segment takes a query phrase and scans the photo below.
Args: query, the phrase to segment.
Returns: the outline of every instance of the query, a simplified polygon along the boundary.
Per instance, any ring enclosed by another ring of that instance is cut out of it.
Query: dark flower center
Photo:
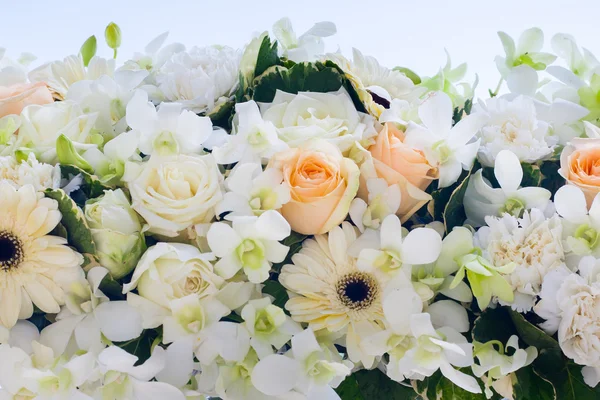
[[[341,302],[347,307],[356,311],[365,309],[371,306],[379,293],[379,286],[375,279],[369,274],[362,272],[354,272],[344,275],[336,284],[336,291]]]
[[[6,231],[0,231],[0,269],[6,271],[17,267],[23,260],[23,247],[20,239],[10,232]]]

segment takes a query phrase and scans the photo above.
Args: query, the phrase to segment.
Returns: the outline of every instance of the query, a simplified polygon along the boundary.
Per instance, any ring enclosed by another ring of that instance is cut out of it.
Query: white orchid
[[[367,202],[359,198],[355,198],[350,205],[349,214],[352,221],[362,233],[367,228],[378,229],[383,220],[388,216],[396,213],[400,206],[401,202],[401,190],[398,184],[394,184],[389,186],[385,180],[380,178],[371,178],[366,180],[368,195]]]
[[[405,144],[412,146],[424,152],[430,164],[438,167],[440,176],[438,183],[440,188],[447,187],[457,181],[463,169],[470,169],[475,161],[475,157],[479,148],[480,139],[472,141],[473,137],[484,124],[487,118],[484,113],[476,113],[465,117],[453,127],[452,124],[453,107],[450,98],[444,92],[434,92],[419,108],[419,116],[424,126],[410,122],[406,132]]]
[[[89,164],[104,183],[119,183],[125,172],[125,165],[130,161],[142,161],[138,151],[140,136],[140,132],[131,130],[120,134],[105,144],[102,151],[95,147],[88,149],[81,155]]]
[[[185,51],[185,46],[180,43],[172,43],[165,46],[164,44],[168,37],[169,32],[164,32],[149,42],[145,47],[143,53],[139,52],[135,52],[131,60],[126,61],[121,70],[131,70],[135,71],[144,70],[150,72],[149,78],[150,82],[147,83],[153,83],[155,74],[169,59],[172,55],[180,52]]]
[[[252,337],[250,342],[260,359],[273,353],[273,347],[277,351],[283,347],[291,338],[295,334],[299,333],[302,330],[299,324],[293,321],[289,316],[285,315],[283,309],[272,304],[270,298],[266,297],[261,299],[251,300],[244,307],[241,312],[241,316],[244,321],[244,325]]]
[[[220,259],[215,266],[215,271],[225,279],[231,278],[242,268],[250,281],[257,284],[268,279],[271,263],[283,262],[290,248],[278,242],[289,236],[291,231],[289,224],[278,211],[270,210],[257,217],[232,217],[232,226],[222,222],[212,224],[207,236],[209,246]]]
[[[584,48],[580,51],[573,36],[562,33],[557,33],[552,37],[551,44],[554,51],[560,58],[564,59],[568,66],[570,71],[577,76],[585,80],[589,79],[592,75],[600,70],[600,63],[592,53],[588,49]],[[564,68],[556,66],[555,68]]]
[[[527,65],[537,70],[543,70],[557,58],[549,53],[541,52],[543,46],[544,38],[542,30],[538,28],[531,28],[526,30],[521,34],[517,43],[505,32],[497,32],[503,45],[505,53],[505,57],[497,56],[495,60],[498,69],[502,76],[506,78],[512,69],[521,65]]]
[[[437,259],[441,251],[442,243],[440,235],[432,229],[426,228],[416,228],[412,230],[403,238],[402,226],[398,217],[393,214],[386,217],[383,221],[379,231],[370,230],[364,233],[359,242],[361,247],[356,266],[362,271],[373,273],[385,279],[389,279],[400,272],[401,268],[410,268],[408,266],[432,263]]]
[[[312,330],[309,328],[297,334],[292,338],[290,354],[283,355],[277,354],[270,355],[259,361],[252,371],[252,382],[259,391],[270,396],[290,396],[295,392],[303,393],[307,399],[315,400],[326,398],[339,398],[333,389],[338,386],[351,371],[352,364],[348,362],[342,362],[336,350],[319,344]]]
[[[165,368],[167,357],[166,351],[159,346],[155,347],[150,358],[141,365],[134,366],[139,358],[116,346],[110,346],[98,355],[98,363],[102,374],[103,386],[97,389],[98,394],[104,398],[124,400],[157,400],[162,399],[185,400],[185,397],[181,391],[167,383],[150,381]]]
[[[518,216],[525,210],[533,208],[545,209],[551,197],[551,192],[541,187],[531,187],[519,188],[523,178],[523,170],[517,156],[509,150],[502,150],[496,157],[495,161],[494,174],[501,188],[493,188],[484,177],[482,168],[470,177],[464,199],[465,212],[469,223],[476,227],[485,225],[485,216],[499,216],[505,213]]]
[[[60,355],[66,351],[75,352],[79,350],[92,351],[99,351],[105,347],[102,336],[109,340],[121,342],[137,338],[142,332],[142,319],[140,314],[125,301],[111,301],[98,287],[109,272],[103,267],[95,267],[88,272],[86,281],[72,283],[70,289],[66,296],[66,303],[56,317],[56,322],[45,328],[41,333],[40,342],[53,349],[56,354]]]
[[[282,18],[273,25],[273,32],[277,40],[281,47],[280,54],[295,62],[315,61],[318,56],[324,53],[324,44],[322,39],[336,34],[336,27],[334,23],[330,22],[322,22],[316,23],[313,27],[303,34],[297,37],[289,18]]]
[[[143,91],[137,90],[126,107],[126,116],[127,124],[134,130],[139,132],[140,141],[139,148],[142,153],[149,155],[155,152],[159,154],[200,154],[203,149],[203,144],[213,133],[212,123],[208,117],[200,117],[190,111],[182,110],[182,106],[177,103],[162,103],[157,111],[154,105],[148,101],[148,95]]]
[[[263,120],[257,104],[253,101],[237,103],[235,107],[236,111],[234,125],[234,132],[228,138],[227,142],[222,146],[218,146],[213,149],[213,154],[219,164],[232,164],[238,162],[262,162],[267,161],[277,152],[287,149],[288,145],[278,137],[278,130],[272,122]]]
[[[577,259],[582,256],[589,255],[600,257],[600,195],[595,197],[589,209],[586,202],[585,196],[582,191],[578,187],[571,185],[565,185],[558,190],[555,195],[554,202],[557,212],[563,219],[563,236],[565,239],[565,250],[575,254]]]
[[[225,186],[227,190],[222,201],[216,207],[216,214],[219,215],[226,212],[231,212],[231,216],[246,216],[259,215],[268,210],[278,210],[291,199],[290,190],[288,186],[284,183],[283,174],[279,169],[271,168],[263,171],[260,164],[250,163],[246,163],[237,165],[225,181]]]

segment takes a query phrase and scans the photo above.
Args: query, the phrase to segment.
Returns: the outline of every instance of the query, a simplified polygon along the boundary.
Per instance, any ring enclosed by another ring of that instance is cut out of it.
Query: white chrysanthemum
[[[30,184],[38,191],[48,188],[58,188],[60,184],[60,171],[59,167],[48,164],[38,162],[33,153],[29,153],[28,159],[19,163],[15,158],[10,156],[6,157],[0,157],[0,181],[6,181],[17,189],[22,186]]]
[[[481,247],[487,254],[488,259],[495,265],[506,265],[513,261],[516,265],[515,270],[510,274],[505,276],[515,292],[515,300],[512,306],[519,310],[530,310],[533,305],[534,298],[539,294],[542,282],[546,274],[564,264],[565,257],[562,245],[562,226],[559,216],[555,215],[547,220],[542,211],[537,208],[530,211],[525,211],[523,217],[519,218],[506,214],[501,218],[491,217],[486,218],[487,227],[482,227],[477,233],[475,237]]]
[[[229,47],[208,46],[210,47],[195,47],[190,50],[173,54],[170,60],[165,63],[155,77],[159,88],[166,100],[180,102],[186,108],[197,113],[211,110],[219,98],[223,96],[228,96],[237,83],[240,59],[241,55],[235,50]]]
[[[317,236],[304,242],[301,251],[292,257],[293,264],[283,266],[279,279],[284,287],[295,294],[285,305],[295,321],[308,323],[311,328],[316,331],[326,329],[330,332],[338,332],[347,330],[346,342],[351,360],[355,362],[362,361],[367,369],[374,361],[374,357],[365,355],[360,344],[363,338],[383,329],[378,323],[384,320],[381,299],[383,286],[374,273],[360,271],[356,264],[356,260],[348,255],[348,248],[356,239],[356,231],[349,223],[344,222],[341,227],[336,227],[327,234]]]
[[[548,123],[537,119],[535,104],[531,98],[520,96],[512,100],[508,100],[504,98],[494,98],[487,100],[484,104],[480,104],[478,108],[489,115],[489,120],[481,130],[481,144],[478,155],[481,162],[486,166],[493,167],[496,156],[501,150],[510,150],[523,162],[531,163],[544,158],[550,155],[557,140],[556,137],[548,136]]]
[[[42,193],[36,193],[33,185],[26,185],[17,190],[7,183],[0,181],[0,197],[2,204],[0,211],[0,293],[0,324],[6,327],[13,327],[18,319],[27,319],[33,314],[33,303],[45,313],[58,313],[65,300],[63,285],[79,276],[83,257],[66,245],[66,239],[49,235],[62,218],[55,200],[43,197]]]

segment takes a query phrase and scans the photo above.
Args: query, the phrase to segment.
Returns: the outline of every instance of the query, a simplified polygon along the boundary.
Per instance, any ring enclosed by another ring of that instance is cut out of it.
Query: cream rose
[[[163,307],[170,309],[170,301],[194,294],[202,297],[216,295],[225,281],[215,273],[211,261],[216,258],[210,253],[202,253],[194,246],[178,243],[166,243],[160,242],[148,249],[144,254],[136,267],[130,283],[124,285],[124,291],[128,292],[137,287],[139,295]]]
[[[148,161],[141,164],[127,163],[123,180],[127,183],[132,199],[132,206],[146,221],[150,232],[174,238],[180,232],[196,224],[209,222],[214,216],[214,208],[223,197],[222,188],[222,176],[212,155],[199,156],[193,155],[177,155],[161,157],[153,156]]]
[[[0,118],[7,115],[14,114],[20,114],[24,107],[32,104],[36,104],[40,105],[45,104],[52,103],[53,99],[48,87],[42,82],[36,83],[16,84],[9,86],[0,86]]]
[[[422,152],[404,144],[404,133],[396,128],[394,124],[387,122],[377,137],[375,143],[366,150],[360,148],[353,156],[360,163],[361,179],[358,196],[366,201],[368,196],[366,180],[373,178],[382,178],[390,185],[397,184],[401,190],[401,203],[396,213],[404,222],[426,203],[431,199],[430,195],[424,191],[434,179],[438,177],[438,170],[430,165]]]
[[[589,208],[597,193],[600,193],[600,139],[596,138],[574,138],[563,150],[561,155],[559,172],[567,182],[580,188],[585,195]]]
[[[309,140],[317,138],[324,139],[334,144],[343,152],[348,151],[355,141],[360,141],[376,134],[373,127],[374,119],[366,114],[358,114],[350,97],[344,90],[333,93],[301,92],[297,94],[292,94],[281,91],[277,91],[272,103],[260,106],[264,120],[273,123],[278,130],[280,138],[291,147],[300,147]]]
[[[343,157],[338,148],[324,140],[316,140],[301,148],[287,150],[276,154],[269,163],[268,168],[275,168],[281,171],[284,178],[284,182],[290,189],[291,201],[283,205],[280,211],[294,231],[304,234],[321,234],[326,233],[343,221],[348,213],[350,205],[357,192],[359,184],[359,169],[353,161]]]

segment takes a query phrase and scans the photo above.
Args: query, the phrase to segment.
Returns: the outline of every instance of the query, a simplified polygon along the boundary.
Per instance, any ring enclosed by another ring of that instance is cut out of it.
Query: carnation
[[[534,101],[529,97],[520,96],[511,101],[506,98],[492,98],[479,106],[480,111],[488,113],[490,119],[480,131],[481,143],[478,156],[480,161],[486,166],[493,167],[496,156],[502,150],[509,150],[516,154],[520,161],[530,163],[543,159],[552,154],[553,148],[557,141],[556,137],[550,137],[547,123],[537,119]]]
[[[156,76],[158,87],[166,100],[183,103],[184,107],[197,113],[209,111],[213,109],[217,100],[223,96],[228,96],[237,83],[241,53],[227,46],[210,46],[208,47],[194,47],[189,51],[183,51],[172,55],[170,59],[164,64]]]
[[[515,301],[511,307],[520,310],[528,310],[532,308],[535,297],[539,294],[542,282],[546,274],[564,264],[565,257],[562,245],[562,224],[557,214],[547,219],[542,211],[537,208],[530,211],[525,211],[521,219],[505,213],[502,217],[486,217],[487,227],[481,227],[474,238],[485,252],[494,265],[505,265],[512,262],[516,264],[516,269],[510,274],[505,276],[515,292]]]
[[[30,184],[38,191],[48,188],[58,188],[60,184],[60,168],[49,164],[41,163],[37,160],[34,154],[30,152],[27,159],[19,162],[15,157],[8,156],[6,157],[0,157],[0,181],[6,181],[17,189],[22,186]]]

